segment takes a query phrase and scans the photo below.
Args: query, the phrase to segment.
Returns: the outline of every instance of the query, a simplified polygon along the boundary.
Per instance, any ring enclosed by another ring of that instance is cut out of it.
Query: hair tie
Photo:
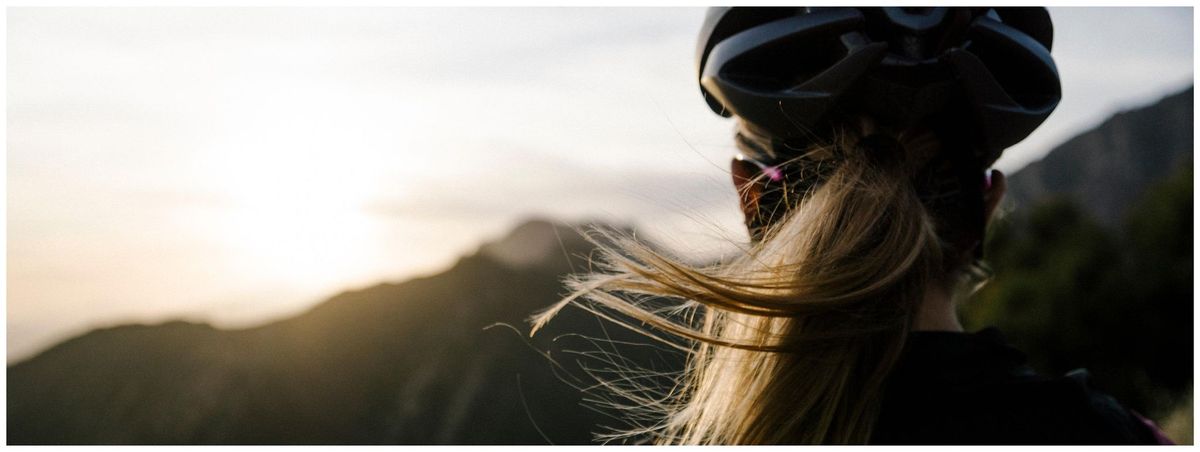
[[[905,154],[905,150],[902,144],[893,136],[882,133],[875,133],[863,137],[857,142],[857,147],[862,150],[865,156],[871,161],[881,165],[893,164],[904,158]]]

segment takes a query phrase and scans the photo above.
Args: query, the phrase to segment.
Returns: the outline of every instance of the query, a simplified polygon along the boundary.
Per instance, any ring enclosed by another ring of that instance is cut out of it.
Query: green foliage
[[[992,325],[999,327],[1012,342],[1028,354],[1034,367],[1046,373],[1059,373],[1084,366],[1092,372],[1096,386],[1150,417],[1166,415],[1190,390],[1192,382],[1192,271],[1192,172],[1189,164],[1170,178],[1149,189],[1132,208],[1122,231],[1105,230],[1066,199],[1052,199],[1038,204],[1024,216],[1012,217],[992,227],[984,250],[997,276],[963,308],[964,325],[970,330]]]

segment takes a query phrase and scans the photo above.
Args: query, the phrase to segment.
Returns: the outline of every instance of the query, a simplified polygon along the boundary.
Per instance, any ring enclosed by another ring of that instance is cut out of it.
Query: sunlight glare
[[[361,110],[363,103],[347,90],[333,85],[293,79],[284,83],[267,78],[235,87],[227,99],[229,116],[224,118],[220,139],[211,144],[210,173],[216,191],[228,202],[213,231],[231,262],[231,269],[260,281],[329,291],[373,269],[380,257],[374,248],[379,230],[363,208],[377,190],[374,157],[368,137],[375,123]]]

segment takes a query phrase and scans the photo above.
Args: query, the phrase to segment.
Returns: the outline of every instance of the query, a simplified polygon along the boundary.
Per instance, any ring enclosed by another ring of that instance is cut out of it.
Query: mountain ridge
[[[505,250],[519,247],[517,241],[529,239],[523,237],[533,231],[549,233],[547,237],[554,238],[556,233],[566,239],[552,240],[556,248],[543,254],[540,259],[527,259],[516,263],[508,261],[503,257],[498,258],[501,264],[524,268],[538,267],[553,268],[557,263],[566,262],[567,256],[558,245],[562,245],[566,249],[578,249],[589,248],[584,239],[575,231],[587,227],[582,225],[599,225],[599,221],[584,220],[575,225],[556,222],[546,217],[531,216],[521,221],[504,235],[479,245],[475,251],[462,255],[453,263],[440,271],[412,276],[399,280],[390,280],[359,287],[341,290],[298,312],[264,320],[251,325],[234,327],[219,326],[212,322],[193,318],[169,318],[157,321],[137,321],[123,322],[93,327],[72,336],[67,337],[48,347],[37,352],[9,363],[9,367],[19,364],[60,346],[69,345],[85,337],[95,334],[104,334],[112,330],[119,330],[162,327],[172,327],[178,324],[200,326],[223,332],[239,332],[261,328],[306,314],[327,304],[338,303],[345,298],[353,298],[361,292],[389,291],[406,282],[430,278],[454,268],[461,260],[483,255],[496,259],[494,255],[498,249]],[[629,231],[632,227],[607,225],[607,229]]]
[[[1151,183],[1169,176],[1176,168],[1191,163],[1194,140],[1194,87],[1190,86],[1182,91],[1167,95],[1150,104],[1117,112],[1095,127],[1079,133],[1056,147],[1043,158],[1024,167],[1010,176],[1006,203],[1010,210],[1023,211],[1036,201],[1053,197],[1066,198],[1078,204],[1092,217],[1108,228],[1118,228],[1124,219],[1126,208],[1139,198]]]

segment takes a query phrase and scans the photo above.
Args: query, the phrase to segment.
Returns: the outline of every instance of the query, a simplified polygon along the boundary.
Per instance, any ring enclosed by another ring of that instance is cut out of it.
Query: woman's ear
[[[755,165],[749,162],[734,158],[731,163],[731,173],[734,185],[739,195],[740,202],[742,211],[744,215],[744,223],[749,227],[757,214],[758,203],[762,188],[760,183],[756,181],[758,169]]]
[[[990,221],[996,209],[1003,198],[1007,189],[1005,175],[999,170],[991,169],[987,176],[984,192],[985,222]]]

